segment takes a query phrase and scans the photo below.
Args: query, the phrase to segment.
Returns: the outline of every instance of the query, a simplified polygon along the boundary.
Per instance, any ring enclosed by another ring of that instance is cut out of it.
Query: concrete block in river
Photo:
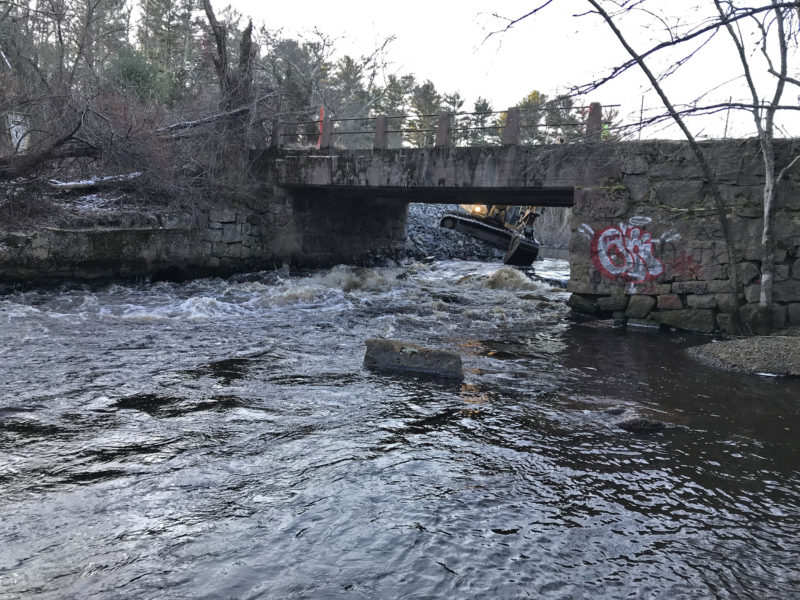
[[[666,423],[658,420],[636,416],[632,416],[621,420],[616,423],[617,427],[624,429],[628,431],[640,433],[644,432],[659,431],[666,428]]]
[[[426,348],[412,343],[396,340],[374,338],[366,340],[366,351],[363,364],[368,368],[415,372],[455,379],[463,379],[463,369],[460,355],[451,351]]]

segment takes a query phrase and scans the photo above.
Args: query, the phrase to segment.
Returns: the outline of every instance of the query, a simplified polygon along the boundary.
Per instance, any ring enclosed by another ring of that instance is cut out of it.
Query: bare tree
[[[586,0],[590,10],[580,16],[591,14],[599,16],[611,31],[630,57],[596,80],[575,86],[573,94],[586,94],[617,78],[632,68],[639,68],[661,100],[666,112],[650,119],[650,123],[660,122],[667,118],[673,121],[684,135],[708,185],[722,231],[728,257],[730,289],[734,303],[728,328],[732,332],[742,332],[740,310],[742,291],[737,268],[736,241],[732,235],[727,208],[716,177],[697,139],[686,123],[686,118],[731,108],[749,110],[756,124],[765,167],[762,279],[759,318],[762,324],[768,320],[767,314],[771,303],[775,252],[772,217],[776,186],[800,158],[796,157],[780,169],[776,167],[774,145],[775,119],[776,112],[783,109],[797,110],[796,106],[781,105],[785,84],[800,85],[800,81],[788,76],[787,59],[790,46],[796,46],[797,16],[800,11],[800,2],[775,0],[741,7],[736,6],[734,0],[714,0],[719,18],[702,19],[686,28],[671,27],[643,0]],[[727,31],[733,40],[752,99],[750,103],[703,104],[696,102],[687,107],[679,107],[670,99],[663,86],[664,80],[692,59],[719,31]],[[628,36],[621,29],[622,18],[635,11],[650,15],[667,28],[668,38],[642,51],[634,49]],[[747,46],[753,39],[776,81],[771,100],[765,105],[760,99],[752,73],[753,52],[748,52]],[[679,48],[684,45],[690,48],[657,74],[650,66],[650,60],[663,51]],[[548,0],[518,19],[509,19],[503,31],[507,31],[521,21],[536,15],[556,1]],[[745,38],[740,25],[745,21],[754,23],[758,36]],[[778,57],[774,60],[769,52],[777,45]]]
[[[776,188],[788,171],[800,160],[800,155],[779,170],[776,165],[774,143],[775,119],[787,83],[791,85],[800,86],[800,81],[788,76],[788,53],[790,44],[796,41],[796,35],[787,24],[792,22],[795,11],[800,10],[800,1],[789,8],[776,0],[771,0],[770,10],[751,16],[750,21],[754,23],[759,33],[761,53],[767,64],[769,73],[774,76],[775,86],[771,99],[765,106],[762,102],[752,73],[751,60],[746,50],[746,41],[741,28],[736,26],[736,16],[747,10],[736,6],[732,0],[713,0],[721,20],[734,44],[752,100],[751,112],[757,131],[764,164],[765,180],[763,192],[763,218],[762,241],[763,256],[761,274],[761,285],[759,303],[761,311],[766,314],[772,302],[772,289],[775,268],[774,205]],[[777,46],[777,66],[770,53],[770,43]]]
[[[227,46],[227,29],[224,23],[218,21],[209,0],[203,0],[203,5],[216,47],[216,53],[213,58],[221,90],[221,109],[226,112],[252,102],[253,61],[255,52],[252,38],[253,30],[253,25],[251,20],[243,31],[240,43],[239,60],[236,70],[232,69],[229,63],[229,56]]]

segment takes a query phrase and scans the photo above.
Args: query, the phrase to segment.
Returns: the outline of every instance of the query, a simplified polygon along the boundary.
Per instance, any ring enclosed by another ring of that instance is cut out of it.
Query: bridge
[[[727,205],[734,239],[737,265],[728,265],[727,250],[714,206],[709,198],[707,184],[687,143],[672,141],[606,142],[594,134],[574,143],[524,146],[507,137],[500,146],[456,147],[448,144],[446,118],[439,120],[435,147],[387,149],[378,131],[374,149],[344,150],[325,142],[324,131],[317,149],[278,147],[261,155],[257,167],[272,193],[273,207],[280,207],[281,225],[273,231],[272,251],[309,264],[348,262],[372,250],[396,251],[404,247],[407,207],[409,202],[528,205],[572,207],[570,254],[572,305],[580,311],[702,331],[722,329],[733,302],[728,285],[728,270],[737,267],[745,280],[745,295],[751,309],[757,300],[761,259],[763,164],[756,140],[720,140],[701,143]],[[778,241],[778,270],[783,278],[776,283],[774,319],[777,326],[800,322],[800,209],[796,201],[800,185],[797,174],[786,181],[778,192],[775,236]],[[795,140],[781,140],[777,142],[778,164],[788,164],[800,150]]]
[[[294,250],[298,259],[312,262],[332,253],[345,260],[371,248],[394,248],[403,244],[404,232],[400,225],[405,221],[407,203],[534,205],[558,207],[573,207],[575,186],[596,180],[598,175],[576,175],[576,166],[570,159],[578,146],[585,149],[603,144],[595,158],[606,163],[605,151],[608,147],[600,141],[603,128],[601,104],[593,103],[586,111],[585,123],[573,125],[571,141],[580,140],[578,145],[525,146],[520,143],[524,126],[521,109],[513,107],[505,111],[502,127],[493,126],[501,145],[460,148],[454,144],[454,115],[446,112],[437,114],[437,128],[428,130],[390,130],[387,116],[361,120],[370,122],[371,127],[336,133],[336,120],[326,116],[323,120],[279,125],[272,134],[273,151],[263,157],[261,168],[274,187],[276,198],[288,205],[299,218],[295,231],[300,246]],[[431,133],[432,148],[389,148],[389,135],[408,131]],[[337,148],[337,136],[372,135],[371,149],[356,151]],[[285,146],[286,139],[296,140],[304,135],[317,143],[317,149],[304,145]],[[550,157],[557,171],[542,171],[542,157]]]
[[[670,141],[613,142],[604,138],[601,120],[586,121],[581,132],[560,143],[522,144],[520,115],[510,108],[497,146],[464,147],[457,144],[450,115],[439,115],[437,128],[430,130],[431,148],[391,148],[387,118],[373,118],[371,130],[348,130],[349,134],[372,138],[365,149],[343,149],[332,120],[302,125],[300,130],[278,126],[272,136],[273,146],[254,152],[251,172],[261,189],[246,204],[219,198],[217,208],[196,214],[160,214],[157,227],[65,229],[46,228],[24,235],[11,234],[0,239],[0,278],[27,281],[44,272],[55,278],[228,273],[271,268],[286,262],[313,267],[356,262],[375,252],[391,253],[405,249],[408,203],[495,204],[571,207],[569,302],[576,310],[635,323],[708,331],[723,329],[735,300],[729,288],[729,272],[739,270],[747,312],[756,310],[762,259],[763,161],[756,140],[718,140],[700,144],[725,201],[734,245],[734,260],[731,264],[716,208],[708,196],[708,184],[686,142]],[[774,213],[774,236],[777,248],[772,313],[775,326],[800,323],[800,169],[796,166],[778,187]],[[780,169],[800,154],[800,140],[776,140],[776,160]]]

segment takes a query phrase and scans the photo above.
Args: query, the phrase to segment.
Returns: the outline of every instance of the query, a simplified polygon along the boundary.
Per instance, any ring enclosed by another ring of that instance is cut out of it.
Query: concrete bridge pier
[[[274,233],[273,252],[296,264],[308,267],[354,262],[372,253],[381,252],[392,253],[405,247],[408,202],[401,199],[340,197],[335,199],[326,194],[318,192],[294,193],[287,188],[275,187],[275,200],[284,206],[285,216],[283,226],[276,228]]]

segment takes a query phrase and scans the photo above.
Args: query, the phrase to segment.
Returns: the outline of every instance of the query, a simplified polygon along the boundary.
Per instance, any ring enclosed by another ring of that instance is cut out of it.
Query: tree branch
[[[670,115],[684,134],[689,146],[696,158],[708,185],[717,210],[717,214],[726,244],[728,262],[731,266],[729,275],[730,287],[735,308],[732,312],[732,318],[728,329],[733,330],[738,327],[739,276],[736,267],[736,252],[724,201],[711,168],[695,138],[666,95],[660,84],[646,63],[644,58],[633,49],[619,29],[613,19],[600,5],[598,0],[587,0],[604,20],[619,41],[648,79]]]
[[[691,31],[682,36],[672,36],[670,41],[662,42],[639,54],[642,59],[646,59],[659,51],[691,41],[705,34],[718,30],[720,26],[739,21],[772,10],[773,6],[750,7],[739,13],[726,18],[721,21],[715,20],[707,25]],[[600,87],[637,65],[636,61],[631,59],[613,68],[610,73],[590,83],[575,88],[575,94],[583,95]],[[485,40],[494,35],[508,31],[512,27],[525,19],[535,15],[552,2],[551,0],[539,7],[512,21],[503,29],[490,33]],[[793,8],[797,9],[800,3],[796,1],[776,2],[775,6],[782,8]],[[633,9],[624,3],[623,12],[627,12]],[[583,14],[595,13],[598,11],[591,11]],[[610,18],[614,18],[606,13]]]
[[[189,129],[215,122],[228,118],[245,114],[251,110],[259,103],[269,98],[277,96],[277,92],[272,91],[257,98],[252,102],[229,111],[208,116],[197,120],[180,122],[168,125],[157,129],[156,132],[160,134],[164,134],[185,129]]]
[[[761,120],[759,107],[760,103],[757,91],[746,55],[743,43],[739,35],[735,32],[731,23],[727,22],[726,14],[724,12],[720,0],[714,0],[715,6],[735,46],[743,69],[746,82],[751,94],[753,102],[753,106],[752,111],[754,120],[758,133],[759,139],[763,139],[764,133],[764,128]]]
[[[799,80],[787,75],[782,75],[770,68],[767,72],[780,79],[782,79],[786,82],[794,85],[800,87],[800,80]]]
[[[800,155],[798,155],[786,166],[781,170],[776,178],[776,186],[782,180],[786,173],[794,167],[800,160]]]

